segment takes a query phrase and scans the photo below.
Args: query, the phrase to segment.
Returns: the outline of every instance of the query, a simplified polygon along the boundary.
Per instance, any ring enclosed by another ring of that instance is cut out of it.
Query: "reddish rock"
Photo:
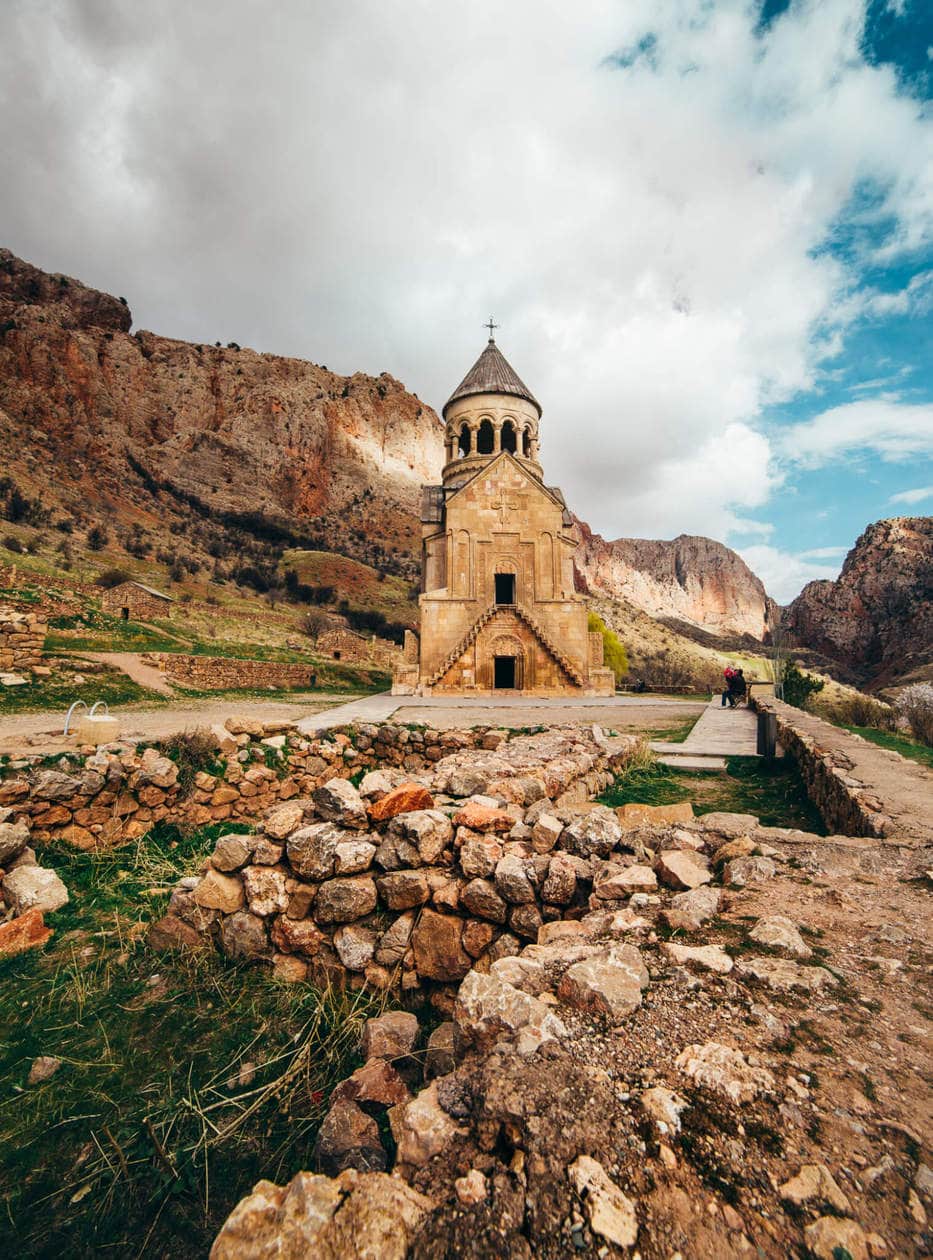
[[[42,911],[33,909],[18,917],[0,925],[0,957],[11,956],[44,944],[52,935],[52,929],[45,926]]]
[[[387,1156],[380,1139],[377,1122],[354,1103],[344,1098],[338,1098],[331,1107],[320,1129],[314,1151],[314,1158],[321,1171],[332,1176],[348,1168],[354,1168],[360,1171],[383,1171],[387,1165]]]
[[[336,1088],[334,1098],[343,1098],[356,1103],[375,1104],[382,1107],[392,1106],[408,1101],[411,1097],[410,1090],[394,1067],[386,1059],[374,1058],[369,1060]]]
[[[509,832],[515,824],[515,818],[503,810],[468,801],[453,817],[453,823],[458,826],[464,826],[480,833],[491,832]]]
[[[327,938],[311,919],[294,920],[286,916],[280,916],[272,923],[271,936],[274,946],[284,954],[299,952],[311,956],[316,955]]]
[[[417,971],[421,976],[437,980],[452,981],[462,979],[469,971],[472,960],[462,947],[461,940],[463,921],[457,917],[438,914],[429,909],[423,910],[412,934],[412,943]]]
[[[434,800],[430,792],[422,785],[412,782],[406,782],[391,790],[380,799],[369,806],[369,814],[373,821],[386,821],[400,814],[426,809],[433,809]]]
[[[419,1024],[416,1016],[406,1011],[388,1011],[382,1015],[369,1020],[365,1024],[362,1039],[362,1054],[366,1060],[377,1058],[393,1060],[408,1055],[414,1048],[419,1034]]]
[[[147,934],[147,943],[150,948],[157,951],[164,951],[201,947],[204,943],[204,938],[191,924],[170,913],[151,925]]]

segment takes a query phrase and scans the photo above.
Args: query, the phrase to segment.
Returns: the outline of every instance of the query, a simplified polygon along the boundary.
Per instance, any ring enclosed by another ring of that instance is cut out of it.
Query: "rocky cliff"
[[[708,538],[681,535],[671,541],[620,539],[609,542],[592,532],[583,521],[574,521],[579,542],[575,558],[579,584],[591,594],[627,601],[656,618],[684,622],[720,635],[749,635],[761,641],[768,629],[773,606],[761,582],[734,551]]]
[[[256,534],[275,537],[275,530],[390,567],[411,568],[417,545],[417,507],[420,484],[437,479],[442,453],[437,416],[388,374],[340,376],[312,363],[239,348],[191,344],[142,331],[130,336],[131,315],[125,301],[96,291],[69,277],[49,275],[0,249],[0,436],[8,472],[44,494],[45,503],[88,517],[114,517],[156,527],[172,515],[246,522]]]
[[[933,660],[933,517],[906,517],[879,521],[868,527],[848,554],[838,580],[810,582],[786,611],[787,626],[800,644],[815,649],[851,669],[862,681],[884,686]]]
[[[413,577],[419,556],[417,510],[420,485],[437,481],[442,455],[439,423],[434,413],[389,375],[342,377],[312,363],[239,348],[192,344],[132,329],[128,304],[66,276],[50,275],[0,249],[0,441],[8,457],[6,471],[29,493],[85,524],[97,520],[143,529],[157,548],[161,531],[187,536],[187,547],[230,556],[229,541],[218,549],[217,527],[230,526],[257,538],[334,550]],[[734,552],[711,540],[682,536],[671,542],[622,539],[607,543],[579,521],[578,575],[581,586],[595,595],[624,600],[654,617],[673,619],[721,635],[764,636],[770,604],[761,584]],[[242,534],[234,540],[233,553],[242,552]]]

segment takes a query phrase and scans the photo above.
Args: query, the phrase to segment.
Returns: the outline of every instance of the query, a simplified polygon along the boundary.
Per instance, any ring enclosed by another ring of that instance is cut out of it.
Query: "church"
[[[560,489],[545,485],[539,457],[540,405],[497,347],[491,321],[488,345],[444,406],[445,456],[441,485],[421,487],[422,563],[419,636],[409,632],[393,686],[394,694],[485,695],[500,692],[547,696],[613,694],[615,685],[613,671],[604,667],[602,635],[588,632],[586,599],[574,590],[572,520]]]

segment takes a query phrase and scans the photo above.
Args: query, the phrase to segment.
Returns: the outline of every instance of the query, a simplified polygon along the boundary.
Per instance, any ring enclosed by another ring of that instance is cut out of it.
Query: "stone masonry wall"
[[[30,823],[33,844],[57,840],[84,849],[117,845],[141,836],[158,822],[195,826],[231,820],[251,824],[276,803],[310,795],[323,782],[381,766],[411,774],[425,770],[456,750],[493,748],[506,741],[508,734],[481,728],[464,731],[420,730],[389,724],[337,728],[320,736],[302,736],[289,721],[261,723],[252,719],[231,717],[224,726],[211,727],[218,758],[216,773],[198,772],[188,788],[179,783],[179,767],[156,748],[120,743],[103,746],[65,770],[31,766],[25,758],[13,763],[0,781],[0,809],[9,808],[11,821],[22,819]]]
[[[220,690],[242,687],[307,687],[312,685],[312,676],[316,671],[313,665],[166,653],[150,653],[144,659],[164,669],[168,679],[183,686]]]
[[[853,836],[876,837],[909,836],[933,838],[928,808],[922,805],[924,794],[929,800],[929,789],[914,780],[933,779],[922,768],[881,749],[866,745],[859,737],[837,728],[815,716],[769,696],[755,696],[752,703],[759,712],[773,713],[777,717],[778,738],[785,751],[795,759],[811,800],[816,806],[830,832]],[[854,759],[846,751],[847,746],[852,752],[884,763],[888,784],[882,788],[868,776],[860,777],[854,773]]]
[[[48,627],[46,622],[33,613],[18,613],[4,606],[0,611],[0,671],[30,671],[41,664],[43,648]]]

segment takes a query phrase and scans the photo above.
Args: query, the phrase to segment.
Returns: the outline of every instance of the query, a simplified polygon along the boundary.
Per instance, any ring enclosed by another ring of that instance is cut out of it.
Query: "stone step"
[[[686,771],[720,771],[725,769],[727,764],[725,757],[708,756],[700,754],[678,756],[663,754],[657,757],[658,762],[671,768]]]

